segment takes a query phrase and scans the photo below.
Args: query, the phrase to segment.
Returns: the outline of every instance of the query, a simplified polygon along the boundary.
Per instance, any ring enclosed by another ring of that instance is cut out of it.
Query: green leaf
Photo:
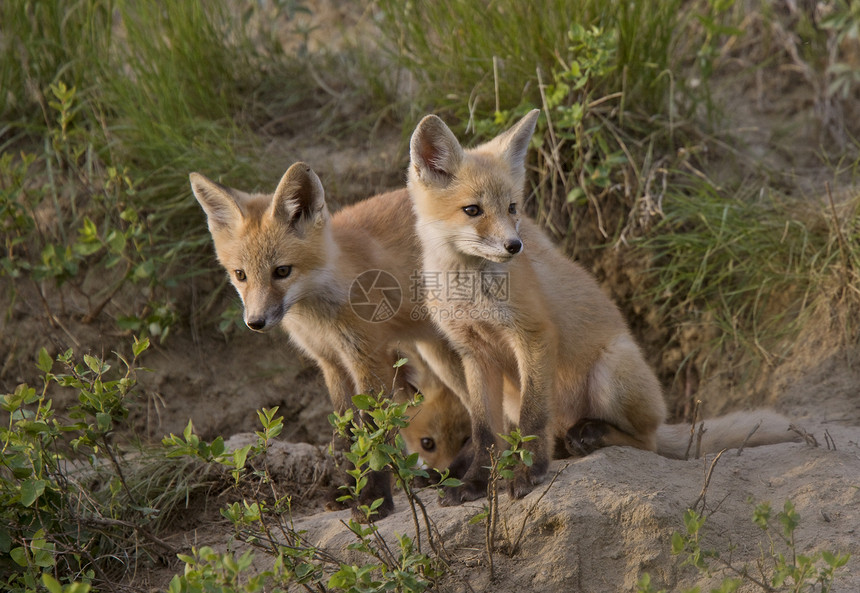
[[[96,413],[97,426],[100,431],[105,433],[109,431],[111,427],[112,423],[112,418],[110,414],[102,412]]]
[[[39,351],[38,356],[38,360],[37,367],[43,372],[48,374],[51,370],[53,365],[53,361],[48,354],[46,349],[43,347]]]
[[[154,276],[156,271],[155,268],[155,264],[154,260],[147,260],[142,263],[136,266],[133,272],[134,279],[139,280],[143,280]]]
[[[34,539],[31,545],[31,549],[33,553],[33,561],[35,565],[44,568],[48,568],[53,567],[55,563],[54,556],[54,544],[47,543],[44,539]]]
[[[827,564],[831,567],[835,569],[843,566],[847,563],[850,558],[850,554],[841,555],[832,553],[828,551],[822,551],[822,557]]]
[[[213,440],[210,446],[210,451],[212,456],[217,458],[223,454],[225,450],[224,440],[222,436],[218,436],[215,440]]]
[[[389,458],[381,449],[376,449],[371,452],[368,462],[371,469],[375,471],[379,471],[383,469],[388,462]]]
[[[87,354],[85,354],[83,358],[85,363],[93,372],[97,374],[101,371],[102,367],[101,361],[97,358]]]
[[[47,482],[43,480],[27,479],[22,482],[20,494],[20,502],[25,507],[30,507],[43,493]]]
[[[63,593],[63,588],[59,581],[47,573],[42,573],[42,582],[46,588],[50,593]]]
[[[149,348],[150,344],[149,338],[144,338],[140,340],[135,336],[133,347],[133,354],[135,358],[139,357],[142,352]]]
[[[28,566],[27,556],[25,548],[21,546],[14,548],[10,551],[10,555],[13,560],[19,565],[23,567]]]
[[[193,433],[193,426],[192,421],[190,418],[183,432],[183,436],[186,441],[187,443],[191,437]]]
[[[122,253],[125,247],[126,243],[126,239],[124,235],[116,230],[112,230],[108,235],[106,239],[107,242],[114,253]]]
[[[469,520],[468,524],[472,525],[481,522],[489,516],[489,511],[486,506],[485,506],[483,511],[478,513]]]
[[[360,394],[353,396],[352,400],[355,407],[361,410],[369,410],[372,406],[374,402],[374,398],[367,394]]]
[[[252,447],[250,444],[234,451],[233,455],[235,467],[238,469],[244,468],[247,458],[249,452]]]

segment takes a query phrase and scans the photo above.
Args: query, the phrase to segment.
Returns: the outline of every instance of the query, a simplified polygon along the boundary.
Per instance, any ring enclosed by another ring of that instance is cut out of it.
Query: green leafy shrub
[[[782,510],[774,515],[769,503],[759,503],[754,509],[753,520],[761,529],[767,543],[761,546],[762,554],[753,566],[739,562],[733,558],[732,549],[723,551],[702,546],[706,517],[691,509],[686,510],[683,518],[685,533],[675,532],[672,538],[672,554],[683,558],[681,566],[693,566],[702,577],[721,579],[718,588],[711,589],[711,593],[732,593],[746,584],[766,592],[786,591],[797,592],[818,592],[825,593],[832,590],[839,569],[847,565],[850,555],[824,550],[810,555],[798,554],[795,532],[800,522],[800,517],[791,501],[786,501]],[[641,593],[658,593],[651,583],[651,576],[646,573],[639,580],[637,591]],[[700,587],[695,587],[686,593],[696,593],[700,591]]]
[[[141,450],[132,456],[114,437],[128,416],[129,406],[136,394],[138,359],[149,346],[147,339],[134,342],[130,361],[117,353],[118,367],[88,354],[78,359],[68,350],[54,360],[41,348],[37,364],[44,377],[41,391],[22,383],[14,392],[3,395],[2,408],[8,415],[8,425],[0,429],[0,553],[5,586],[12,591],[36,591],[41,585],[53,592],[64,581],[63,591],[86,591],[73,583],[88,584],[107,581],[106,574],[121,567],[133,571],[136,558],[128,565],[113,559],[129,540],[138,541],[138,554],[155,558],[172,550],[154,534],[191,491],[206,486],[208,480],[200,466],[177,463]],[[47,392],[51,386],[76,393],[77,403],[68,409],[68,420],[55,407]]]
[[[409,501],[415,532],[414,536],[399,534],[396,543],[383,540],[372,518],[382,499],[363,507],[367,521],[366,525],[351,518],[345,525],[356,538],[347,548],[368,560],[361,565],[340,558],[340,552],[320,549],[309,542],[292,523],[291,496],[280,494],[265,464],[266,444],[280,432],[282,421],[274,409],[257,412],[263,429],[257,432],[257,441],[233,452],[226,451],[220,437],[209,443],[200,439],[188,424],[182,436],[171,435],[162,441],[169,456],[188,456],[230,467],[238,493],[251,480],[266,488],[253,488],[254,496],[229,503],[220,513],[233,524],[236,538],[265,553],[267,559],[261,561],[255,551],[217,553],[208,547],[178,556],[185,564],[184,574],[173,577],[169,590],[178,593],[205,589],[223,592],[269,590],[297,584],[308,590],[337,590],[352,593],[362,593],[381,590],[414,593],[428,590],[444,572],[442,545],[420,498],[416,496],[415,478],[428,478],[427,472],[416,466],[418,454],[406,455],[402,438],[396,431],[407,424],[407,408],[419,404],[420,396],[411,401],[396,403],[383,396],[358,395],[352,401],[363,417],[360,421],[351,409],[341,415],[333,414],[331,420],[342,437],[349,438],[350,448],[345,457],[353,466],[349,473],[355,481],[344,489],[343,500],[357,501],[369,471],[390,470]],[[454,486],[457,482],[443,474],[438,485]],[[261,458],[258,469],[249,469],[248,461]],[[422,549],[422,538],[428,539],[433,553]],[[266,562],[264,569],[251,570],[252,562],[259,566]]]

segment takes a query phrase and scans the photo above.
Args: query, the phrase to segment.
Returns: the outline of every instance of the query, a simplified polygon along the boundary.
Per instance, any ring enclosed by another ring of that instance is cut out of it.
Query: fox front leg
[[[384,396],[393,400],[401,392],[406,393],[405,378],[402,373],[396,373],[394,368],[395,358],[385,351],[372,351],[367,354],[355,352],[345,361],[357,387],[356,393],[369,394],[375,396]],[[382,499],[382,503],[377,509],[373,519],[380,519],[392,514],[394,507],[390,471],[370,471],[367,475],[367,482],[360,492],[357,504],[352,510],[352,515],[355,520],[362,523],[369,521],[359,507],[370,506],[378,499]],[[362,422],[370,422],[370,418],[362,414],[358,416]]]
[[[491,366],[488,361],[481,360],[468,353],[462,359],[469,396],[469,409],[472,422],[471,446],[462,448],[452,463],[453,468],[468,467],[461,480],[462,486],[445,488],[442,504],[448,506],[478,499],[486,496],[490,475],[491,455],[497,443],[495,436],[503,424],[502,401],[502,374]]]
[[[553,342],[546,338],[546,332],[537,332],[523,336],[519,341],[517,352],[517,361],[521,378],[521,405],[519,423],[520,434],[524,436],[533,435],[539,438],[524,443],[524,448],[532,453],[532,463],[528,465],[520,465],[515,469],[514,476],[510,484],[510,493],[515,498],[522,498],[546,477],[551,457],[549,426],[549,410],[554,384],[554,370],[555,353],[552,347]]]
[[[322,360],[317,360],[322,371],[325,384],[328,391],[334,409],[337,413],[342,414],[350,407],[352,394],[354,395],[355,387],[351,378],[344,368],[337,364]]]
[[[383,472],[371,471],[368,475],[368,481],[362,489],[357,500],[352,503],[352,515],[355,520],[363,523],[369,520],[359,507],[364,506],[369,506],[377,499],[383,499],[382,505],[378,507],[374,519],[383,518],[391,513],[394,507],[390,476]],[[352,406],[352,396],[359,392],[352,378],[353,374],[348,372],[342,365],[330,360],[321,358],[317,361],[321,367],[335,410],[341,415]],[[350,443],[348,438],[335,436],[335,447],[345,451],[349,450]],[[332,510],[337,510],[338,506],[333,503],[326,505]]]

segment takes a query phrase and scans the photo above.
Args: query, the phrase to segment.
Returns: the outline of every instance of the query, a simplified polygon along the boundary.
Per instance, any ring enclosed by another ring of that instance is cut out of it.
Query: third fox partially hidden
[[[572,453],[583,454],[608,445],[626,445],[683,457],[688,438],[683,431],[663,428],[666,408],[658,380],[632,337],[618,308],[602,291],[591,275],[560,252],[534,222],[523,214],[526,153],[540,112],[534,109],[503,134],[475,148],[466,150],[438,116],[425,116],[411,137],[408,187],[415,211],[415,230],[422,247],[422,265],[425,276],[503,277],[507,284],[501,292],[481,282],[471,299],[452,298],[444,291],[425,291],[429,309],[437,313],[433,318],[461,356],[465,372],[472,427],[472,448],[462,450],[458,463],[468,464],[462,487],[446,491],[448,504],[482,497],[486,491],[490,446],[499,445],[496,435],[507,428],[505,416],[524,433],[540,437],[524,445],[534,454],[531,467],[519,467],[510,487],[515,497],[523,496],[545,477],[556,442]],[[736,417],[713,428],[722,438],[711,445],[741,444],[755,420],[739,425]],[[793,440],[780,416],[767,413],[768,425],[758,434],[769,442]],[[505,381],[518,387],[513,394],[504,388]]]

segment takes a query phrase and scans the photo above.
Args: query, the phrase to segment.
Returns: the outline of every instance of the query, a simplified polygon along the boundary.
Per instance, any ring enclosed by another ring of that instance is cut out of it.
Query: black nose
[[[504,248],[511,254],[516,254],[520,252],[522,248],[522,242],[517,239],[510,239],[504,242]]]
[[[250,329],[257,331],[262,330],[266,324],[265,319],[261,319],[247,320],[246,323]]]

